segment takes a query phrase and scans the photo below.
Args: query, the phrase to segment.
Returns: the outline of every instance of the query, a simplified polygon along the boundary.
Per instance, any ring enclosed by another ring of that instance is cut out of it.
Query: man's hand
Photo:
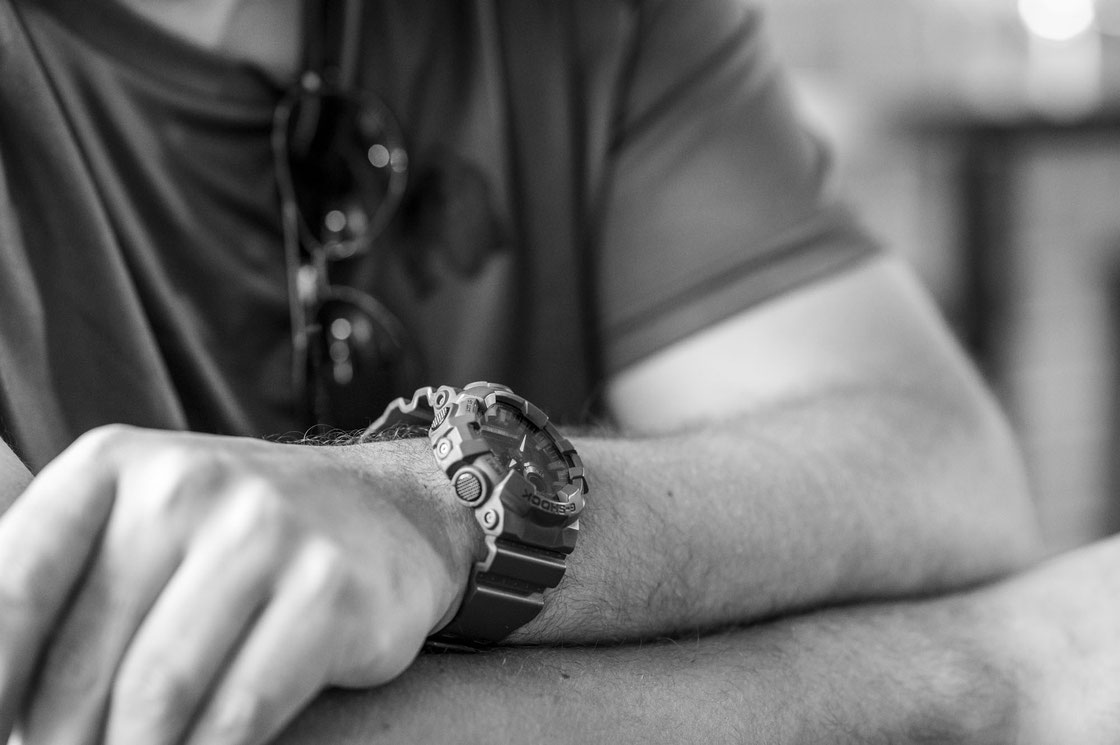
[[[255,743],[265,741],[326,685],[373,686],[394,678],[410,664],[426,637],[456,603],[469,566],[469,550],[455,550],[453,531],[438,536],[440,521],[423,510],[423,490],[415,477],[357,468],[351,448],[319,448],[112,427],[87,434],[42,471],[0,524],[0,742],[19,717],[25,745],[108,743]]]

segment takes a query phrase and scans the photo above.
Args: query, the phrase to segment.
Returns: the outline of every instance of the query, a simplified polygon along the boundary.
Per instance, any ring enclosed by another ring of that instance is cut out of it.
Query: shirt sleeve
[[[878,250],[827,191],[828,152],[797,120],[787,83],[762,37],[759,8],[741,0],[660,0],[642,4],[630,77],[611,150],[611,184],[602,227],[598,279],[606,373],[614,373],[669,344],[792,288],[839,271]]]

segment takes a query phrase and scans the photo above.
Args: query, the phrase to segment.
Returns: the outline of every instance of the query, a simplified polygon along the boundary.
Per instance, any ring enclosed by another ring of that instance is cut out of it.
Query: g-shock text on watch
[[[448,386],[420,388],[409,400],[397,398],[363,436],[400,427],[426,425],[434,458],[451,481],[456,498],[472,510],[484,534],[485,554],[473,567],[460,610],[436,637],[479,642],[497,642],[538,615],[544,605],[543,590],[557,586],[566,570],[566,557],[574,549],[579,530],[578,519],[589,487],[584,467],[572,444],[564,438],[541,410],[503,385],[476,381],[460,389]]]

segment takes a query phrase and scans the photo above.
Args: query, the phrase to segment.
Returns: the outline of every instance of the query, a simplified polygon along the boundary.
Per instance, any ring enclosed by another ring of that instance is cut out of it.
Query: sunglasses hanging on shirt
[[[307,0],[304,23],[305,49],[304,73],[279,104],[274,115],[272,145],[279,191],[291,309],[294,388],[300,421],[335,429],[364,428],[391,399],[415,387],[419,367],[415,347],[400,320],[379,300],[362,289],[333,281],[348,264],[370,253],[400,206],[408,178],[408,156],[399,124],[382,99],[353,85],[361,4],[352,0]]]

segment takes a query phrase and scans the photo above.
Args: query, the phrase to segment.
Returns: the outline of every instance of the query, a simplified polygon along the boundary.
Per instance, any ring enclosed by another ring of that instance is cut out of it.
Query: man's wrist
[[[421,436],[333,448],[334,453],[349,467],[357,470],[369,482],[371,498],[383,499],[393,504],[427,540],[439,559],[444,581],[438,593],[430,634],[439,631],[454,615],[462,601],[472,566],[479,557],[481,542],[480,532],[470,510],[462,508],[454,497],[446,477],[436,464],[427,439]]]

